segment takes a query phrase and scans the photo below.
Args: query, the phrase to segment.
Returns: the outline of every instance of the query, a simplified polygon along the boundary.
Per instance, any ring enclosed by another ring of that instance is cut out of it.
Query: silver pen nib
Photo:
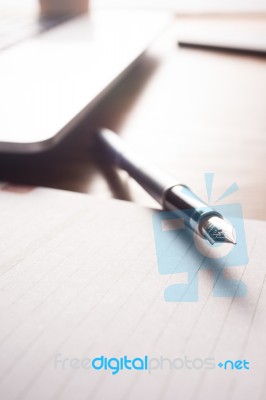
[[[219,242],[227,243],[236,244],[236,236],[235,232],[234,227],[222,218],[218,216],[210,216],[203,220],[202,223],[201,230],[203,235],[212,245]]]

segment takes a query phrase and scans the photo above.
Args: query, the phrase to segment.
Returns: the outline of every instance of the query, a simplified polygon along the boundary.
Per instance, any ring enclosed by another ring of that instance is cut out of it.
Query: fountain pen
[[[186,226],[201,237],[209,241],[211,245],[218,243],[225,243],[236,244],[236,236],[234,227],[224,219],[221,214],[198,198],[188,187],[149,163],[141,160],[130,149],[117,134],[107,129],[103,128],[96,132],[97,141],[105,155],[113,166],[123,169],[133,178],[166,210],[173,212],[178,218],[182,218]]]

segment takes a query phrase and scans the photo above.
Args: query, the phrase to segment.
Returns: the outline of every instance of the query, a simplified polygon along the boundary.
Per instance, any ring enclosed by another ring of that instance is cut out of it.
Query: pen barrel
[[[163,206],[163,208],[172,212],[178,217],[183,219],[185,224],[202,237],[202,222],[208,217],[217,215],[222,218],[220,214],[210,207],[200,199],[186,186],[180,183],[174,178],[165,173],[159,169],[144,162],[134,154],[128,148],[119,137],[111,131],[104,129],[100,129],[97,135],[101,146],[109,160],[115,166],[127,171],[129,175],[135,179],[151,196]]]
[[[134,154],[128,148],[119,137],[111,131],[106,129],[102,129],[98,131],[98,138],[107,156],[114,166],[118,167],[126,171],[132,177],[158,202],[163,206],[165,192],[171,187],[177,184],[177,180],[173,178],[159,169],[146,163]]]

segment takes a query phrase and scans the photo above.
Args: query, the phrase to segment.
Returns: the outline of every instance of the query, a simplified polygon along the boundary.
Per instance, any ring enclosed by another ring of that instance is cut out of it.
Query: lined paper
[[[4,399],[124,399],[171,399],[176,398],[195,399],[244,399],[247,392],[252,393],[252,399],[264,399],[266,392],[265,366],[266,346],[266,328],[265,245],[266,223],[257,221],[245,221],[249,256],[249,263],[234,269],[229,273],[247,285],[248,293],[246,297],[213,297],[213,280],[209,270],[199,271],[199,301],[179,303],[164,301],[164,289],[170,284],[184,281],[185,277],[178,274],[161,275],[158,270],[152,224],[153,211],[130,203],[116,200],[105,200],[85,195],[41,188],[16,189],[2,185],[0,189],[0,250],[0,397]],[[66,361],[64,369],[56,364],[56,359],[82,359],[102,356],[110,357],[135,357],[164,358],[164,368],[147,371],[121,371],[113,376],[110,371],[70,368]],[[216,364],[221,360],[234,359],[246,359],[250,361],[250,370],[222,370],[217,366],[213,369],[170,369],[167,359],[184,358],[213,358]]]

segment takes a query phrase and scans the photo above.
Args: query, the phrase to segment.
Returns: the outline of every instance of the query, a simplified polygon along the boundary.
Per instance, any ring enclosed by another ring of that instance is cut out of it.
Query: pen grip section
[[[196,196],[189,188],[183,185],[176,185],[166,191],[163,206],[167,209],[175,213],[179,217],[183,219],[186,225],[197,231],[201,231],[201,222],[207,217],[216,215],[221,217],[221,215]]]

